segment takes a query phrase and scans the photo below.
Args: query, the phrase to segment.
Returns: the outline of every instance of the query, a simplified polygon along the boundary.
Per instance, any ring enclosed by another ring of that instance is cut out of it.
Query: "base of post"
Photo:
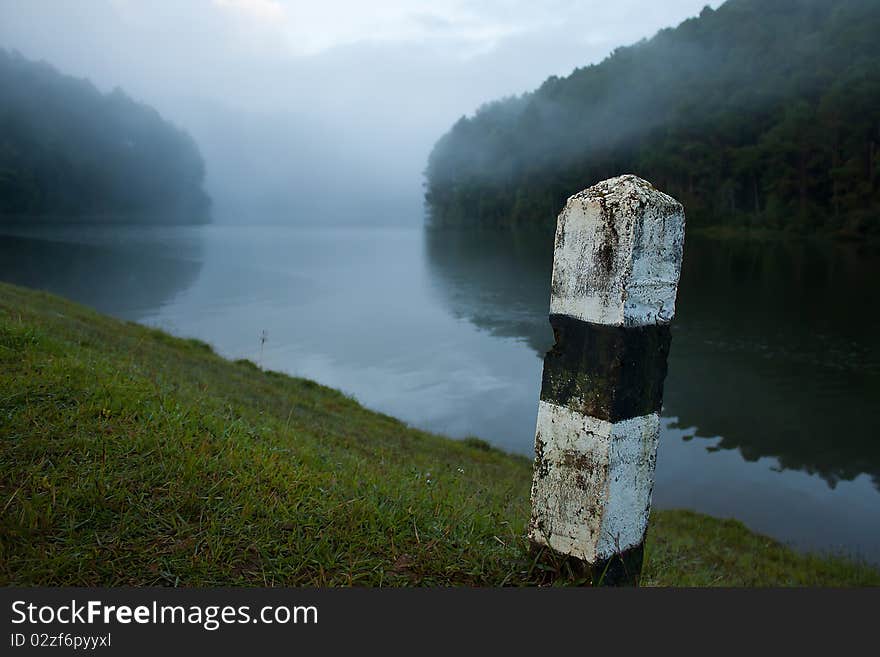
[[[639,586],[645,547],[641,544],[593,564],[572,556],[559,553],[545,546],[531,543],[531,556],[536,565],[540,564],[543,575],[540,579],[540,583],[549,584],[561,579],[587,586]]]

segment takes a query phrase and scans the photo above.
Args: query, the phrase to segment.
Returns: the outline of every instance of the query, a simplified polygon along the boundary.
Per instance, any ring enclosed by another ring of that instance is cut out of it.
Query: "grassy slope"
[[[544,576],[529,558],[524,537],[531,467],[527,459],[413,430],[393,418],[369,411],[340,393],[317,384],[221,359],[205,344],[106,317],[55,297],[0,283],[0,583],[85,585],[214,584],[286,585],[529,584]],[[730,521],[721,521],[690,512],[654,512],[647,547],[645,583],[659,585],[880,584],[876,570],[835,559],[801,556]]]

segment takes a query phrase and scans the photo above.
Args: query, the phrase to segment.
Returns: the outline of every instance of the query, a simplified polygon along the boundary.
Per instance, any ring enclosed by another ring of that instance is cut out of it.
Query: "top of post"
[[[639,326],[669,323],[673,318],[682,257],[685,222],[683,207],[678,201],[654,188],[650,183],[634,175],[624,175],[603,181],[570,197],[557,220],[550,309],[551,314],[564,314],[592,323],[617,326]]]

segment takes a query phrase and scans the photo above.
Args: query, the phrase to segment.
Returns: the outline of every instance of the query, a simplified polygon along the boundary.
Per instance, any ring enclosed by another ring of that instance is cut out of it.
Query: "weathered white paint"
[[[659,430],[659,416],[654,414],[632,418],[613,423],[583,415],[566,407],[540,401],[536,431],[536,470],[531,494],[532,514],[529,537],[533,542],[593,564],[642,543],[647,528]]]
[[[604,181],[570,197],[557,220],[556,241],[552,280],[551,313],[566,314],[588,322],[621,326],[636,326],[669,322],[674,314],[676,293],[680,272],[685,222],[683,208],[675,199],[657,190],[648,182],[633,175],[626,175]]]

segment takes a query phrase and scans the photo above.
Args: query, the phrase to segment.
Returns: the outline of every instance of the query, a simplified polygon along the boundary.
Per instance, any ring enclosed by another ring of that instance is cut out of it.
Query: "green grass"
[[[176,338],[157,330],[114,320],[53,296],[0,284],[0,585],[523,585],[546,580],[546,573],[530,559],[525,535],[531,467],[529,460],[499,452],[478,439],[456,441],[409,428],[396,419],[367,410],[343,394],[310,381],[262,371],[247,361],[224,361],[201,341]],[[877,570],[840,559],[800,555],[735,523],[687,512],[654,512],[646,550],[646,585],[855,585],[880,583]]]

